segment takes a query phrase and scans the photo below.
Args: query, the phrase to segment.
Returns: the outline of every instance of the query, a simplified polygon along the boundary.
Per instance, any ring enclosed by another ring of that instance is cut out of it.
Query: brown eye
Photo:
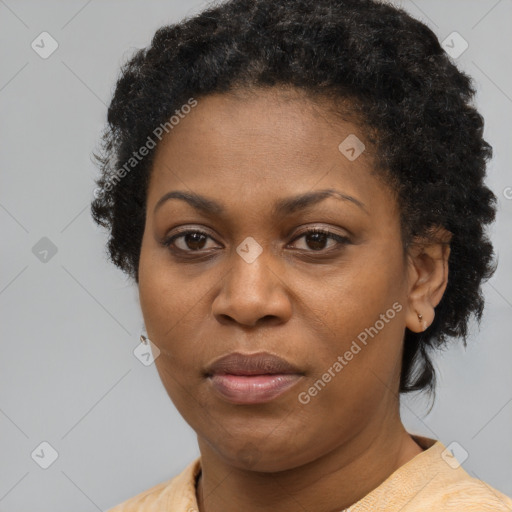
[[[173,246],[179,250],[185,252],[193,252],[203,250],[205,247],[207,239],[211,238],[209,235],[203,232],[195,230],[188,230],[172,236],[163,241],[163,245],[167,247]],[[184,239],[179,244],[175,243],[176,240]]]
[[[296,238],[294,241],[304,238],[306,247],[306,251],[309,247],[311,253],[325,250],[327,244],[330,240],[334,241],[331,248],[341,245],[345,245],[351,241],[347,238],[330,231],[318,228],[314,228],[306,231]],[[326,249],[330,250],[330,248]]]

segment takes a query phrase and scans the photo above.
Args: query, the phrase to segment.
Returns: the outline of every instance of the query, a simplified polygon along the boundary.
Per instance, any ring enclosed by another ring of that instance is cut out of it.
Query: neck
[[[198,488],[198,498],[199,512],[238,512],[242,510],[249,512],[273,512],[277,511],[290,512],[300,509],[326,512],[348,508],[378,486],[397,469],[423,451],[408,434],[399,419],[385,428],[383,424],[368,427],[347,442],[341,444],[332,451],[305,465],[280,472],[266,473],[240,469],[224,462],[202,439],[198,438],[201,454],[202,470]]]

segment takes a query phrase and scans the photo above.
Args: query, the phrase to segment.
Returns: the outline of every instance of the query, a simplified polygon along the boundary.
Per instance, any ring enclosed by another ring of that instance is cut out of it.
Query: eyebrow
[[[334,189],[323,189],[314,191],[299,195],[281,199],[276,202],[272,210],[272,216],[280,216],[289,215],[299,210],[304,210],[310,208],[324,200],[330,197],[349,202],[356,205],[367,214],[369,214],[364,203],[352,196],[338,191]],[[167,200],[176,199],[184,201],[194,208],[208,215],[213,215],[220,216],[225,212],[225,208],[219,203],[212,199],[192,192],[174,191],[167,193],[159,199],[154,208],[154,214]]]

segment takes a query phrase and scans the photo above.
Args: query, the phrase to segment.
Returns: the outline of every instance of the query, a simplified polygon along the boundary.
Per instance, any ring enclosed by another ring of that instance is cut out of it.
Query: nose
[[[225,324],[234,322],[249,327],[254,327],[259,323],[280,324],[286,322],[292,314],[292,306],[285,277],[279,274],[276,265],[272,265],[271,258],[266,256],[265,251],[255,260],[249,263],[235,252],[230,269],[224,277],[218,294],[213,301],[212,308],[213,314],[218,321]]]

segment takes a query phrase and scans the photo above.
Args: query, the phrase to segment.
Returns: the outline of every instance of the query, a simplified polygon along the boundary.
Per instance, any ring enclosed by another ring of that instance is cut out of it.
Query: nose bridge
[[[259,249],[259,243],[256,247],[252,241],[245,241],[237,247],[237,251],[240,261],[237,262],[236,267],[240,275],[248,279],[249,281],[259,285],[266,284],[273,273],[271,269],[272,264],[269,250]]]
[[[268,295],[276,285],[275,281],[276,277],[272,268],[272,264],[270,251],[266,246],[265,250],[253,237],[246,237],[236,248],[236,256],[234,253],[230,272],[228,275],[229,282],[227,284],[229,293],[237,295],[239,299],[256,301],[268,299]]]
[[[253,237],[247,237],[238,245],[233,253],[229,271],[226,275],[219,293],[213,304],[214,314],[228,316],[241,323],[254,324],[261,318],[267,316],[286,317],[290,311],[290,304],[274,264],[271,249],[263,248]]]

